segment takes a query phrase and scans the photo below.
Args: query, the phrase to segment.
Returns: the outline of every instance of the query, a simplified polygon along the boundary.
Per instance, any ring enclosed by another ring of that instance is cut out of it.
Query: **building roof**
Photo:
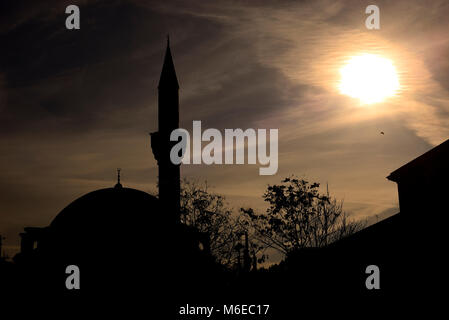
[[[397,182],[405,177],[409,176],[423,173],[424,170],[429,177],[429,170],[436,172],[443,169],[447,170],[449,162],[449,139],[444,142],[418,157],[399,168],[391,173],[387,178],[392,181]]]
[[[328,247],[333,248],[343,247],[347,248],[351,247],[365,249],[375,246],[386,246],[390,243],[396,242],[396,241],[401,235],[401,227],[403,224],[403,216],[399,213],[397,213],[385,219],[367,227],[351,235],[333,243]]]

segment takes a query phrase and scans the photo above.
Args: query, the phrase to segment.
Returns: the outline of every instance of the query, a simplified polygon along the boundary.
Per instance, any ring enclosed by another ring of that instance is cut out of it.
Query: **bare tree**
[[[182,184],[181,197],[181,222],[195,228],[199,231],[205,233],[209,236],[211,252],[219,263],[226,266],[231,267],[237,264],[242,251],[242,247],[244,243],[243,236],[248,233],[248,224],[236,217],[226,205],[224,197],[209,191],[207,183],[200,183],[184,179]],[[250,252],[254,255],[258,252],[254,243],[249,239]]]

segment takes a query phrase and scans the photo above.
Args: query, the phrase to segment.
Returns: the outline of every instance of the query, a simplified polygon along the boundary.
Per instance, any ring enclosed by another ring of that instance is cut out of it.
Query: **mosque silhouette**
[[[139,287],[144,287],[146,280],[153,288],[157,282],[160,290],[170,290],[170,283],[175,283],[180,288],[177,292],[182,292],[182,288],[201,287],[202,279],[207,282],[207,276],[218,268],[209,250],[208,236],[193,228],[180,223],[180,167],[170,162],[170,149],[175,142],[170,141],[170,132],[179,127],[179,87],[168,40],[158,88],[158,131],[151,134],[151,146],[158,164],[159,174],[158,178],[159,198],[142,191],[125,187],[120,182],[120,169],[115,187],[93,191],[75,200],[62,210],[46,228],[26,227],[21,235],[21,249],[14,259],[19,271],[14,287],[54,292],[65,291],[66,266],[75,265],[79,267],[82,279],[82,292],[100,292],[112,294]]]

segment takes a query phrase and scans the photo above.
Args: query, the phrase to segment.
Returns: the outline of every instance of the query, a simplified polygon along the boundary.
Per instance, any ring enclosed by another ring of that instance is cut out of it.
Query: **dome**
[[[207,246],[208,238],[198,232],[193,228],[168,219],[171,215],[160,203],[159,199],[145,192],[129,188],[125,188],[118,184],[113,188],[102,189],[88,193],[72,202],[58,214],[45,230],[45,236],[39,243],[36,258],[43,274],[41,278],[44,284],[58,289],[66,280],[66,274],[60,271],[71,265],[79,266],[82,274],[83,291],[113,295],[125,292],[129,293],[138,288],[155,287],[160,291],[183,282],[182,287],[190,288],[193,283],[198,284],[199,276],[208,279],[207,274],[215,270],[215,262],[208,250],[204,250],[204,244]],[[167,286],[168,281],[173,284]]]
[[[145,192],[130,188],[117,187],[97,190],[89,193],[73,201],[56,216],[48,228],[49,238],[42,245],[42,250],[47,252],[53,256],[84,257],[96,257],[100,255],[118,256],[122,254],[140,252],[151,243],[159,232],[167,229],[167,224],[159,209],[159,199]]]
[[[148,215],[155,215],[159,202],[157,198],[145,192],[136,189],[119,187],[107,188],[94,191],[87,194],[77,199],[71,203],[58,214],[51,223],[50,227],[63,231],[68,231],[75,228],[79,233],[88,229],[95,228],[98,232],[103,227],[117,225],[118,228],[121,225],[127,224],[127,222],[138,223],[148,219]]]
[[[209,240],[193,228],[170,220],[170,213],[160,205],[159,199],[145,192],[117,185],[116,187],[103,189],[91,192],[73,201],[57,215],[46,230],[46,237],[39,242],[38,254],[39,264],[44,267],[45,276],[55,288],[65,281],[65,274],[60,272],[70,265],[76,265],[82,270],[83,288],[90,292],[129,292],[130,288],[155,286],[154,275],[160,275],[158,289],[167,288],[167,276],[174,284],[183,281],[196,281],[200,275],[204,275],[215,267],[214,261],[208,250],[203,250]],[[203,243],[203,249],[199,245]],[[144,275],[150,275],[147,279]]]

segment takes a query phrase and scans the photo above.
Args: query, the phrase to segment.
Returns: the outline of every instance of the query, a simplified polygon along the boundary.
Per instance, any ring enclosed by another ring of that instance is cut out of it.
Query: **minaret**
[[[159,197],[162,206],[162,210],[167,213],[172,221],[179,222],[180,202],[180,166],[172,163],[170,159],[170,150],[177,142],[170,142],[170,136],[171,132],[179,127],[179,86],[172,57],[168,37],[167,38],[167,46],[163,65],[158,87],[158,131],[151,134],[151,146],[155,157],[158,163],[159,173],[158,179]]]

